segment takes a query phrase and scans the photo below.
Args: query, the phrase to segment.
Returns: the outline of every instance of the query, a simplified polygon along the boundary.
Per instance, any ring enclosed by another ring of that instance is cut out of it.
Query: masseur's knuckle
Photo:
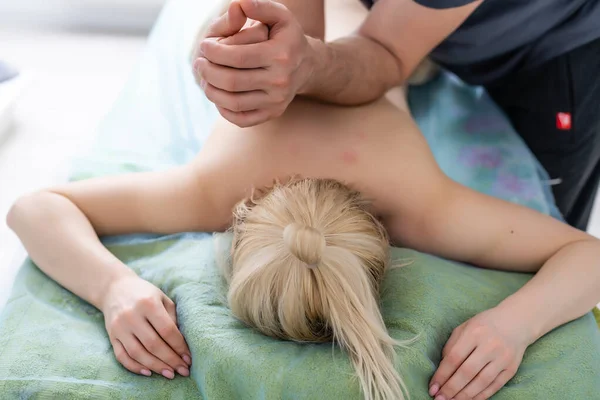
[[[272,79],[271,84],[274,87],[281,90],[284,90],[290,87],[291,82],[289,76],[285,75],[281,75],[283,76],[279,76]]]
[[[276,54],[274,58],[276,63],[280,66],[285,67],[289,67],[292,63],[292,57],[291,52],[287,49],[280,49]]]

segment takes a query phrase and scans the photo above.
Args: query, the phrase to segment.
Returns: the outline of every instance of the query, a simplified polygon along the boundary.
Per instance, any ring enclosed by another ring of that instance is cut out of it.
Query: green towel
[[[14,291],[0,319],[0,399],[134,399],[153,400],[202,398],[211,400],[360,399],[360,390],[346,353],[328,344],[299,344],[271,339],[244,326],[233,318],[225,304],[225,285],[215,264],[215,240],[209,235],[183,235],[178,237],[109,246],[110,250],[145,279],[157,285],[176,301],[180,325],[192,351],[193,363],[191,378],[177,377],[173,382],[159,376],[148,378],[129,373],[115,361],[104,327],[102,315],[95,309],[50,280],[30,262],[26,262],[18,276]],[[399,349],[399,366],[414,400],[428,399],[427,384],[440,360],[440,351],[453,328],[479,312],[493,306],[520,287],[529,279],[530,275],[477,269],[404,249],[393,249],[393,259],[412,260],[410,265],[389,271],[382,289],[383,314],[391,335],[398,339],[408,339],[421,332],[421,338],[408,349]],[[518,373],[494,398],[498,400],[545,399],[597,399],[600,392],[600,337],[593,315],[589,314],[548,334],[528,349]]]

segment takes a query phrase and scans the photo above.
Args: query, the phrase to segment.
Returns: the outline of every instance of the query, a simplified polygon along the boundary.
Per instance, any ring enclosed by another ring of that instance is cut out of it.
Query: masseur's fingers
[[[500,363],[496,362],[491,362],[484,367],[479,373],[459,394],[455,396],[455,400],[470,400],[474,398],[485,389],[491,385],[498,376],[501,371]]]
[[[284,26],[294,19],[294,16],[286,6],[276,1],[268,0],[240,0],[240,4],[244,14],[249,18],[262,22],[271,27],[278,26]]]
[[[170,366],[174,370],[183,376],[189,376],[189,370],[185,361],[177,354],[173,350],[157,333],[147,321],[141,319],[137,324],[136,335],[142,344],[150,353]]]
[[[270,118],[270,111],[266,109],[250,111],[242,112],[234,112],[226,109],[222,107],[217,106],[217,109],[224,118],[240,127],[246,127],[253,126],[266,121]]]
[[[227,12],[210,24],[205,35],[207,37],[228,37],[233,35],[241,30],[246,22],[247,18],[237,0],[233,0],[230,4]]]
[[[237,113],[251,111],[262,108],[270,104],[270,98],[265,92],[259,91],[255,91],[235,93],[231,93],[217,88],[207,83],[201,83],[206,96],[209,100],[223,108]]]
[[[447,382],[441,386],[439,393],[447,399],[452,399],[476,377],[492,359],[494,355],[480,348],[476,348],[470,355],[451,376]]]
[[[246,78],[242,79],[234,72],[239,71],[229,67],[225,67],[209,62],[205,57],[200,57],[195,59],[194,66],[194,75],[198,84],[201,85],[202,79],[206,80],[215,86],[225,90],[234,91],[247,91],[257,86],[258,78],[268,76],[267,72],[263,69],[247,70]],[[232,45],[242,45],[258,43],[268,40],[269,31],[267,26],[254,20],[251,25],[243,29],[232,36],[218,39],[221,44]]]
[[[221,43],[221,41],[215,38],[207,38],[200,43],[200,53],[212,63],[239,69],[261,68],[270,66],[275,57],[273,45],[268,41],[253,44],[237,45],[229,45]]]
[[[232,45],[242,45],[258,43],[268,40],[269,34],[269,30],[267,26],[260,22],[254,21],[250,26],[246,27],[237,33],[232,36],[222,38],[218,39],[221,44]]]
[[[123,345],[129,357],[136,361],[138,363],[145,366],[149,369],[169,379],[174,379],[174,372],[172,368],[162,361],[147,351],[147,350],[139,341],[136,337],[131,334],[123,336],[119,339]]]
[[[265,69],[251,69],[240,71],[240,70],[211,63],[206,58],[200,58],[196,60],[194,67],[197,71],[197,75],[201,76],[201,80],[203,80],[219,89],[225,90],[229,92],[243,92],[255,90],[261,87],[265,87],[273,78]],[[202,86],[202,82],[198,83]]]
[[[150,370],[134,360],[130,357],[120,341],[117,339],[112,339],[111,342],[116,359],[128,370],[134,373],[148,376],[152,375]]]
[[[502,371],[492,383],[482,392],[475,397],[474,400],[486,400],[490,398],[504,386],[516,373],[516,369],[512,370],[506,370]]]
[[[174,319],[170,316],[165,307],[175,307],[170,305],[168,306],[164,306],[155,312],[148,314],[147,318],[154,329],[160,336],[171,348],[177,354],[187,363],[186,358],[190,359],[190,351],[184,338],[178,328]]]

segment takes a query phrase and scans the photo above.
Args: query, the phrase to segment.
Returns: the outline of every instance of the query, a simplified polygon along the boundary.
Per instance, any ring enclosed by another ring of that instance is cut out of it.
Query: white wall
[[[37,27],[53,27],[98,30],[112,30],[138,32],[145,32],[151,27],[155,19],[166,0],[0,0],[0,26],[18,26],[26,28]]]

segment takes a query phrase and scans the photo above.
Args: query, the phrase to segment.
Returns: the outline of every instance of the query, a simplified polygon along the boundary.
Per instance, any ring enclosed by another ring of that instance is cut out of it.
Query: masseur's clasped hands
[[[196,78],[208,97],[216,106],[224,118],[241,127],[253,126],[279,116],[284,112],[297,93],[301,93],[312,71],[310,39],[305,36],[302,27],[293,15],[284,5],[268,0],[240,0],[231,2],[228,12],[218,19],[209,28],[205,38],[199,45],[194,63]],[[254,20],[247,25],[247,19]],[[237,37],[230,37],[238,32]]]

